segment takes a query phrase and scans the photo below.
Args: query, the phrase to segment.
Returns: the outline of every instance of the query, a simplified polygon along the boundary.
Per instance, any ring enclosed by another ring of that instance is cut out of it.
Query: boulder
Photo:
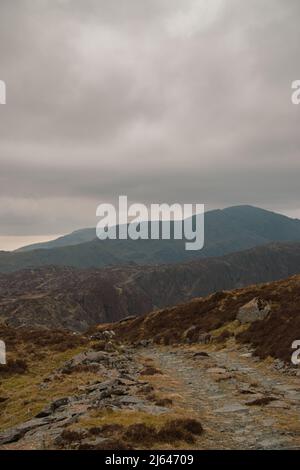
[[[62,366],[57,372],[64,374],[70,374],[74,370],[75,370],[79,367],[91,367],[100,368],[107,365],[111,359],[111,353],[104,351],[89,351],[81,353],[76,355],[71,359],[65,362]]]
[[[195,352],[193,355],[194,358],[199,358],[197,357],[204,358],[208,358],[209,356],[209,354],[207,352],[203,351],[197,351],[199,352]]]
[[[40,412],[36,415],[36,418],[41,418],[49,416],[54,413],[60,408],[64,407],[69,404],[70,400],[70,398],[69,397],[65,397],[54,401]]]
[[[211,339],[211,334],[207,333],[201,333],[198,338],[198,342],[201,344],[206,344],[210,343]]]
[[[140,341],[135,345],[137,346],[146,347],[152,343],[153,342],[149,339],[144,339]]]
[[[104,338],[109,339],[111,339],[115,336],[115,332],[112,330],[104,330],[102,334]]]
[[[231,403],[233,404],[228,404],[224,406],[221,408],[215,410],[215,413],[223,413],[221,414],[231,413],[248,412],[249,410],[250,409],[246,406],[239,403]]]
[[[90,339],[92,340],[96,340],[113,339],[111,338],[115,337],[115,332],[112,330],[104,330],[106,331],[101,331],[97,332],[90,336]]]
[[[284,363],[285,362],[279,359],[276,359],[274,362],[274,363],[273,367],[277,370],[281,370],[285,368],[286,364]]]
[[[197,330],[197,327],[193,325],[194,326],[189,327],[188,329],[184,331],[183,335],[183,339],[187,342],[191,342],[193,337],[194,337]]]
[[[269,303],[262,299],[258,298],[255,298],[241,307],[238,312],[237,317],[241,324],[250,323],[263,320],[269,315],[271,311],[271,307]]]
[[[1,433],[0,436],[0,445],[7,444],[18,441],[19,440],[23,437],[26,432],[25,430],[16,428],[11,428],[13,429],[10,429]]]
[[[115,348],[112,342],[110,341],[108,341],[105,345],[105,351],[108,352],[114,352],[115,350]]]
[[[90,336],[90,340],[102,340],[103,338],[102,332],[98,332]]]

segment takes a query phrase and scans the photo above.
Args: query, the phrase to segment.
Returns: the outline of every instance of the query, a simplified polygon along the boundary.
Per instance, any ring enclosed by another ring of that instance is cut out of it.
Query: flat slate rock
[[[208,373],[217,374],[226,374],[228,372],[227,369],[218,367],[211,367],[213,368],[208,368],[207,371]]]
[[[290,407],[288,403],[280,400],[275,400],[277,401],[273,401],[266,406],[269,408],[285,409],[289,409]]]
[[[238,403],[234,404],[230,404],[223,406],[225,407],[220,408],[215,411],[217,413],[227,413],[244,412],[248,412],[249,410],[249,408],[248,407]]]

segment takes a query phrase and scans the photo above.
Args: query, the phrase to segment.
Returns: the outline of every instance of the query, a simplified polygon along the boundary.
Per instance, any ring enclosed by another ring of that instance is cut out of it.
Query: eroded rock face
[[[256,321],[260,321],[264,319],[269,315],[271,311],[271,307],[269,303],[262,299],[258,298],[254,298],[249,302],[241,307],[240,308],[237,315],[237,318],[242,324],[255,322]]]

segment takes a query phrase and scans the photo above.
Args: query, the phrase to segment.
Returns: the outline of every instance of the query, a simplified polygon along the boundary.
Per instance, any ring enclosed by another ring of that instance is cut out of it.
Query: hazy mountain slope
[[[256,283],[281,279],[300,272],[300,244],[273,244],[217,258],[209,258],[193,262],[174,265],[146,266],[134,266],[81,270],[64,267],[47,267],[0,275],[0,317],[15,326],[26,325],[45,326],[53,328],[60,327],[82,331],[92,325],[103,322],[116,321],[129,315],[141,315],[155,309],[177,304],[195,297],[206,295],[216,291],[241,287]]]
[[[201,258],[220,256],[262,245],[275,241],[300,241],[300,221],[267,211],[249,206],[239,206],[226,209],[211,211],[205,214],[205,244],[203,249],[199,251],[185,251],[185,240],[111,240],[101,241],[97,239],[84,243],[79,244],[78,234],[82,237],[92,237],[92,229],[83,230],[62,238],[55,242],[62,244],[71,242],[71,246],[64,246],[57,248],[18,252],[0,252],[0,272],[11,272],[29,267],[35,267],[47,265],[72,266],[80,268],[101,267],[112,265],[126,265],[132,263],[141,265],[148,264],[179,263]]]
[[[300,238],[300,221],[297,219],[293,219],[283,215],[254,207],[246,205],[241,206],[235,206],[224,209],[222,212],[233,219],[240,224],[243,229],[255,233],[255,234],[271,241],[293,241]]]
[[[65,235],[53,240],[46,242],[36,243],[19,248],[14,252],[24,252],[42,249],[49,249],[61,247],[66,246],[70,246],[79,244],[91,241],[95,238],[95,228],[86,228],[84,229],[77,230],[69,234]]]
[[[96,239],[96,228],[87,228],[85,229],[81,229],[51,241],[32,244],[15,250],[15,252],[24,252],[43,249],[50,249],[81,244],[91,241]],[[226,215],[224,211],[220,210],[206,211],[205,217],[207,225],[207,236],[214,241],[215,237],[219,239],[222,229],[225,230],[225,237],[230,231],[230,225],[233,221],[233,217]],[[143,222],[142,225],[147,225],[147,222]],[[171,226],[173,227],[173,222],[171,222]]]

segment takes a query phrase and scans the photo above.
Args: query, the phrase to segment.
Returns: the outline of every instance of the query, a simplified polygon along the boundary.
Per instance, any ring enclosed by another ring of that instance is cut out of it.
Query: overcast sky
[[[300,0],[8,0],[0,0],[0,78],[7,84],[7,105],[0,105],[0,249],[10,249],[12,245],[52,236],[96,223],[96,206],[101,202],[114,202],[123,193],[133,202],[204,203],[210,208],[246,203],[300,217],[299,180],[300,107],[291,104],[291,82],[300,78]]]

